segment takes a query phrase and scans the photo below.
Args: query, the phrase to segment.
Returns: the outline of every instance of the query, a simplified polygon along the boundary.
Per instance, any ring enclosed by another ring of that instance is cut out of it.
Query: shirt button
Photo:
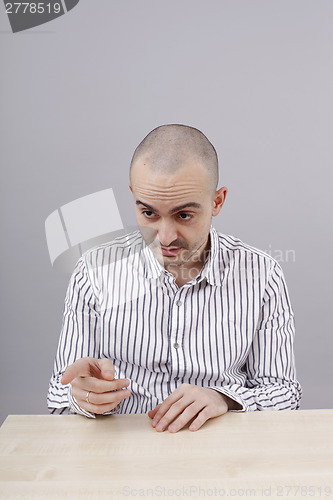
[[[176,304],[178,307],[182,305],[182,303],[179,299],[178,301],[177,299]]]
[[[180,347],[178,343],[175,343],[174,342],[173,347],[177,349],[178,348]]]

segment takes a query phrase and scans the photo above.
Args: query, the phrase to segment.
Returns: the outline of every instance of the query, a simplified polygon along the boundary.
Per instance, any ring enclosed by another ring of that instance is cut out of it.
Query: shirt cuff
[[[79,414],[83,416],[85,416],[89,418],[94,418],[96,417],[94,413],[89,412],[81,408],[78,403],[74,396],[72,394],[72,388],[70,384],[69,383],[68,390],[68,396],[70,413],[75,414]]]

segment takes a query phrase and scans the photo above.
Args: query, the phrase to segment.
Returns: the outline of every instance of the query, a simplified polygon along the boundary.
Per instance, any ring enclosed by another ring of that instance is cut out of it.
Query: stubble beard
[[[199,268],[198,263],[204,264],[210,252],[210,235],[207,237],[191,251],[185,241],[176,241],[170,244],[169,247],[176,246],[181,248],[180,255],[184,252],[189,251],[189,254],[184,258],[177,262],[172,262],[171,258],[169,263],[168,258],[162,255],[160,242],[156,242],[151,233],[147,232],[146,228],[139,228],[142,234],[146,243],[150,248],[154,255],[162,266],[166,269],[174,269],[179,271],[184,270],[184,272],[189,272],[193,271],[193,273]],[[183,267],[193,258],[193,265],[192,269]],[[200,256],[200,251],[205,244],[208,246]],[[196,253],[198,257],[195,257]]]
[[[201,250],[203,246],[207,243],[207,239],[206,239],[196,248],[191,252],[189,254],[186,258],[183,259],[179,262],[173,262],[167,263],[164,259],[164,264],[166,268],[173,267],[180,268],[189,262],[195,254]],[[200,256],[199,254],[197,260],[193,259],[193,263],[199,262],[202,260]]]

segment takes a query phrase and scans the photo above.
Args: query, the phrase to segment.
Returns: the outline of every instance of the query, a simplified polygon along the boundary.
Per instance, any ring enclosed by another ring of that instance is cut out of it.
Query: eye
[[[182,220],[186,221],[191,219],[193,216],[192,214],[182,213],[180,213],[179,216]]]
[[[148,210],[144,210],[143,212],[142,210],[142,214],[146,217],[149,218],[153,218],[154,214],[155,216],[154,212]]]

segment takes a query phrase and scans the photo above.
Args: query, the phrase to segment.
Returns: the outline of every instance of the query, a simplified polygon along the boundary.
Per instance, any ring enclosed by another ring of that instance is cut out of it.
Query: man
[[[227,187],[217,189],[218,163],[216,151],[206,137],[196,129],[181,125],[165,125],[153,130],[140,144],[133,155],[130,172],[130,188],[133,194],[137,220],[141,230],[89,251],[80,259],[70,281],[65,303],[64,321],[48,397],[51,413],[73,412],[93,417],[97,414],[122,413],[148,413],[156,430],[176,432],[188,424],[191,431],[198,429],[209,419],[230,411],[298,409],[302,390],[295,377],[293,346],[294,334],[293,314],[281,268],[276,261],[264,253],[246,245],[236,238],[219,234],[211,226],[211,219],[218,215],[226,199]]]

